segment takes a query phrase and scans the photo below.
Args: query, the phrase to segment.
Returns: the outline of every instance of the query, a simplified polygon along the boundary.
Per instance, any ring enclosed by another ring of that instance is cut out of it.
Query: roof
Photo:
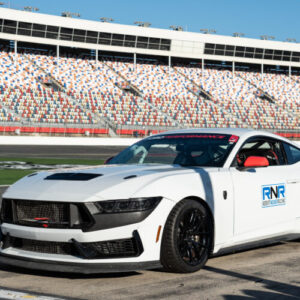
[[[239,136],[246,135],[244,134],[254,133],[254,132],[262,134],[265,133],[270,134],[268,133],[263,131],[259,131],[250,129],[238,128],[190,128],[192,129],[187,129],[173,130],[161,133],[161,134],[165,134],[184,133],[207,133],[226,134],[233,134]]]
[[[295,145],[294,143],[287,139],[278,135],[265,131],[261,130],[257,130],[241,128],[193,128],[191,129],[187,129],[173,130],[165,132],[158,134],[159,135],[169,134],[184,133],[199,133],[218,134],[222,134],[235,135],[241,137],[247,138],[256,135],[261,135],[270,137],[282,140]]]

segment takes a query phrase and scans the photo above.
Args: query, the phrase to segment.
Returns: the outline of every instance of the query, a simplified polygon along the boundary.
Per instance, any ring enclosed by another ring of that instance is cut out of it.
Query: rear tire
[[[161,263],[166,271],[180,273],[188,273],[197,271],[203,267],[207,260],[212,249],[213,233],[213,224],[211,216],[209,212],[203,204],[195,200],[189,199],[185,199],[178,203],[171,212],[167,220],[164,230],[161,248]]]

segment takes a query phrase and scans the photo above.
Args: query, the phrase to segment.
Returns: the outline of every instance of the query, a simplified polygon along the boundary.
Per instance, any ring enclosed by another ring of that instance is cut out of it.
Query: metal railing
[[[36,129],[33,133],[39,134],[41,128],[50,128],[48,135],[51,136],[53,132],[51,134],[51,128],[55,129],[58,128],[65,129],[65,133],[67,133],[67,129],[80,129],[85,135],[85,130],[88,131],[90,136],[93,136],[93,130],[98,129],[104,129],[108,130],[110,128],[107,124],[102,126],[98,124],[85,124],[63,123],[43,123],[26,121],[20,122],[16,122],[0,121],[0,126],[5,128],[5,127],[19,129],[27,127],[36,128]],[[122,136],[122,131],[127,131],[134,137],[146,136],[158,132],[168,131],[172,130],[194,128],[190,126],[182,126],[180,127],[176,126],[172,127],[162,126],[153,126],[131,125],[116,125],[114,129],[116,130],[117,136]],[[285,134],[294,134],[300,136],[300,128],[296,128],[292,130],[278,129],[274,128],[270,129],[258,128],[253,128],[253,129],[266,131],[274,133]],[[0,134],[4,135],[8,133],[18,135],[24,133],[20,132],[0,130]],[[48,133],[43,132],[43,136]]]

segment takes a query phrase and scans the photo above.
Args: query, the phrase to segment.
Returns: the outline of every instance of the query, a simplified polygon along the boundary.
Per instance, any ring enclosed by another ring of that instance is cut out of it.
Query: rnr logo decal
[[[263,208],[276,206],[285,205],[286,203],[286,189],[285,184],[273,184],[269,185],[263,185],[262,188],[262,206]]]

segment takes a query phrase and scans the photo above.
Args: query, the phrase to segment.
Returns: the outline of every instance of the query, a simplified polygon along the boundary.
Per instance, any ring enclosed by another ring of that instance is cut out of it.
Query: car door
[[[292,195],[295,202],[294,217],[295,215],[296,224],[296,228],[297,232],[300,232],[300,196],[299,198],[300,190],[300,149],[296,147],[293,145],[287,143],[283,143],[283,147],[285,152],[288,165],[288,167],[290,175],[287,181],[288,191],[289,189],[289,194]]]
[[[275,235],[279,235],[291,230],[293,221],[291,215],[295,206],[289,194],[289,188],[286,181],[291,178],[290,170],[286,163],[281,142],[277,140],[264,137],[252,137],[245,142],[238,152],[230,170],[234,188],[234,210],[235,214],[234,229],[234,240],[242,242],[251,241],[259,238],[268,237]],[[260,157],[264,157],[268,160],[269,166],[265,167],[260,167],[244,168],[243,166],[246,159],[251,156]]]

